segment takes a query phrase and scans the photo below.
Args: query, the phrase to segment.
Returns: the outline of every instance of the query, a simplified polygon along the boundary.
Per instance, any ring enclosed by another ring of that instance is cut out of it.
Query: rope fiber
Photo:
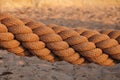
[[[95,63],[101,65],[108,66],[112,66],[119,62],[120,60],[120,31],[118,30],[103,30],[99,31],[86,29],[74,28],[68,28],[64,26],[60,26],[52,24],[48,25],[46,25],[40,22],[35,21],[31,19],[21,19],[14,16],[10,14],[2,13],[0,13],[0,47],[4,48],[10,52],[20,56],[33,56],[35,55],[41,59],[46,60],[50,62],[61,61],[59,60],[64,60],[70,63],[80,65],[90,63]]]

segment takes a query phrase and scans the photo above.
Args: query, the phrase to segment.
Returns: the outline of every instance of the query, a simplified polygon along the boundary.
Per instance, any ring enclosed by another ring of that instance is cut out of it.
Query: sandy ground
[[[32,58],[26,57],[20,57],[8,52],[4,50],[0,50],[0,80],[120,80],[120,64],[115,65],[117,66],[110,67],[106,67],[97,65],[92,63],[87,65],[82,66],[74,65],[68,63],[63,61],[54,63],[50,63],[39,59],[35,57],[30,57]],[[71,7],[66,7],[68,8],[60,9],[56,8],[54,9],[50,8],[42,9],[30,9],[18,10],[14,12],[10,12],[16,15],[19,15],[19,17],[26,17],[30,18],[43,22],[47,24],[54,23],[60,25],[62,25],[72,27],[80,27],[94,29],[115,29],[119,30],[120,28],[120,8],[116,8],[103,9],[99,9],[99,8],[94,10],[84,9],[75,8]]]
[[[14,13],[14,12],[12,13],[16,15],[16,14],[20,16],[18,17],[25,17],[32,18],[32,19],[40,21],[44,23],[49,24],[54,23],[60,25],[72,27],[80,27],[94,29],[120,29],[120,7],[114,7],[101,9],[101,8],[92,9],[84,8],[84,9],[79,8],[72,6],[74,7],[58,8],[35,8],[31,9],[30,7],[30,9],[18,10]]]
[[[92,63],[87,65],[82,66],[74,65],[68,63],[63,61],[54,63],[50,63],[39,59],[35,57],[28,58],[26,57],[20,57],[6,51],[0,50],[0,80],[110,80],[120,80],[120,64],[117,65],[112,67],[106,67],[97,65]]]

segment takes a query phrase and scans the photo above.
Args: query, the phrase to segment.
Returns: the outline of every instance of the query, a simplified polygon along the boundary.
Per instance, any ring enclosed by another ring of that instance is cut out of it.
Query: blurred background
[[[45,23],[48,24],[54,23],[55,24],[67,26],[72,27],[79,27],[99,29],[120,29],[120,0],[0,0],[0,11],[3,12],[9,12],[14,14],[15,15],[20,15],[17,17],[26,17],[34,19]]]

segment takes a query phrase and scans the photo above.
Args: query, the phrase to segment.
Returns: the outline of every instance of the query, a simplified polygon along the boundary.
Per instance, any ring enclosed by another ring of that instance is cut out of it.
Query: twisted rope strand
[[[96,48],[95,44],[93,42],[89,42],[87,38],[88,37],[81,36],[75,31],[71,29],[64,27],[59,27],[55,25],[49,25],[49,27],[53,29],[56,33],[60,35],[64,41],[65,41],[73,48],[77,51],[87,59],[98,64],[102,65],[111,66],[109,65],[114,65],[114,63],[112,59],[110,59],[108,55],[101,52],[103,51],[99,48]],[[90,36],[89,34],[86,36]],[[93,34],[92,32],[91,36]]]
[[[14,39],[14,35],[12,33],[8,32],[8,30],[6,26],[0,23],[0,47],[2,47],[8,50],[9,52],[14,53],[17,55],[22,56],[30,56],[26,50],[25,52],[25,49],[20,45],[20,41],[19,43],[18,41]]]
[[[20,20],[20,19],[8,14],[4,14],[0,13],[0,47],[6,48],[9,51],[18,55],[26,56],[30,54],[25,51],[25,48],[29,52],[45,60],[47,60],[51,62],[62,59],[73,64],[82,64],[86,62],[84,61],[90,60],[88,61],[93,62],[101,65],[110,66],[115,64],[113,60],[111,58],[115,59],[119,61],[120,61],[120,37],[120,32],[119,30],[115,31],[111,30],[105,30],[99,31],[102,33],[100,33],[97,31],[90,30],[86,29],[77,29],[79,28],[74,29],[65,27],[61,27],[57,25],[50,25],[46,26],[45,24],[28,19],[24,19]],[[54,53],[53,55],[51,52],[51,51]],[[110,58],[109,56],[110,54]]]
[[[76,29],[74,30],[82,34],[79,35],[82,35],[88,38],[89,40],[90,41],[95,43],[97,47],[103,50],[103,52],[109,55],[113,58],[119,60],[120,60],[119,58],[114,57],[116,54],[120,54],[120,49],[119,51],[120,46],[118,42],[114,39],[110,39],[110,37],[104,34],[100,34],[98,31],[86,30],[83,32],[79,32],[79,29]],[[109,30],[107,30],[106,33],[109,33]],[[115,52],[116,51],[118,52]]]
[[[108,35],[110,38],[115,39],[119,42],[120,45],[120,30],[101,30],[100,33]]]
[[[0,14],[0,22],[5,25],[6,25],[7,29],[8,27],[9,32],[10,32],[15,35],[15,38],[20,41],[21,41],[21,44],[33,54],[36,55],[41,58],[45,60],[47,60],[51,62],[54,62],[55,60],[54,56],[49,52],[51,51],[46,48],[45,47],[45,43],[44,43],[41,41],[39,41],[39,37],[35,34],[33,33],[31,29],[24,25],[24,23],[20,20],[13,16],[11,16],[8,14]]]
[[[51,28],[45,26],[47,25],[44,24],[35,22],[35,21],[24,19],[21,20],[26,23],[25,24],[25,25],[30,27],[33,31],[34,33],[38,35],[43,42],[45,42],[47,47],[53,51],[53,53],[54,53],[61,58],[66,61],[74,64],[82,64],[84,62],[84,58],[81,58],[79,54],[76,52],[75,52],[73,48],[69,47],[68,43],[62,40],[62,38],[54,32]]]
[[[119,45],[115,47],[110,48],[110,49],[107,50],[115,55],[112,55],[112,57],[118,60],[120,60],[120,30],[101,30],[100,33],[108,35],[109,37],[118,41]]]

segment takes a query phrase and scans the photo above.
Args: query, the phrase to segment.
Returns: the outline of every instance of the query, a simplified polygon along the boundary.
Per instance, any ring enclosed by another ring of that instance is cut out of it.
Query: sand
[[[4,50],[0,50],[0,80],[110,80],[120,80],[120,64],[115,65],[117,66],[110,67],[100,66],[92,63],[87,65],[79,66],[77,65],[73,65],[63,61],[60,62],[50,63],[46,61],[41,60],[35,57],[27,58],[29,57],[20,57],[8,52]]]
[[[120,7],[103,8],[102,9],[98,8],[94,9],[84,8],[73,7],[75,6],[71,7],[59,8],[34,8],[19,10],[17,10],[14,12],[15,11],[11,12],[16,15],[19,15],[20,18],[23,17],[31,18],[35,20],[40,21],[46,24],[51,24],[51,23],[60,25],[70,27],[79,27],[93,29],[120,29]]]

